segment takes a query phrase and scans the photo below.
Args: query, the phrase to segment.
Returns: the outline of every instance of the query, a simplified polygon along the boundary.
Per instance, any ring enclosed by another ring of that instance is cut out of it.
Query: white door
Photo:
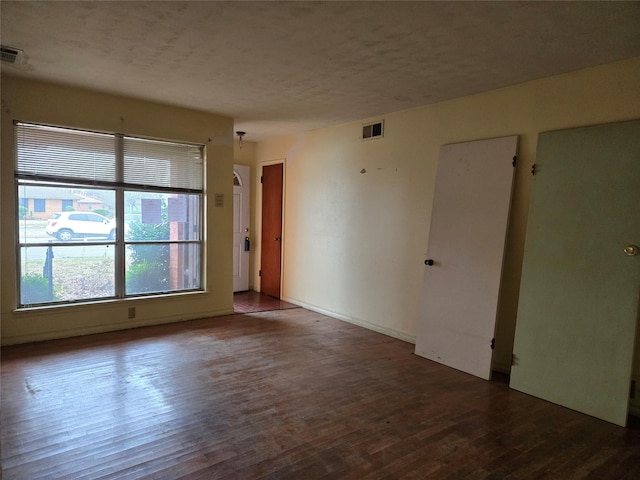
[[[636,326],[639,317],[640,268],[640,245],[640,120],[541,133],[538,138],[536,165],[527,229],[514,347],[514,364],[511,371],[511,387],[518,390],[622,426],[626,424],[627,418]]]
[[[250,225],[250,167],[243,165],[234,165],[234,190],[233,213],[233,292],[249,290],[249,268],[250,248],[251,242],[249,229]]]
[[[424,278],[422,300],[417,329],[415,354],[488,380],[491,374],[492,347],[495,325],[514,170],[513,161],[517,148],[517,136],[441,146],[440,150]]]

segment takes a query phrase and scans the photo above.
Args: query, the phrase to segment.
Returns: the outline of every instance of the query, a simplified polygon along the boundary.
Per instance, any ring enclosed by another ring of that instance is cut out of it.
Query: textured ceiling
[[[249,141],[358,120],[640,55],[640,2],[278,2],[223,2],[201,1],[112,2],[102,1],[65,2],[1,1],[1,44],[24,50],[24,64],[18,67],[3,64],[2,72],[198,109],[234,117],[236,130],[245,130]]]

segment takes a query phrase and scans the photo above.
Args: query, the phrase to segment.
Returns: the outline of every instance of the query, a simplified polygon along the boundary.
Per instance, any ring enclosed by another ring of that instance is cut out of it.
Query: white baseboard
[[[415,344],[415,336],[402,332],[375,324],[361,319],[346,315],[295,299],[296,298],[282,297],[282,300],[302,307],[308,310],[312,311],[349,323],[401,340],[410,343]]]

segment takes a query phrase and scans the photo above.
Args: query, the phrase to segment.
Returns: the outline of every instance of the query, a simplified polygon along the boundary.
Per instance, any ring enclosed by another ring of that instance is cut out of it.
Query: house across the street
[[[101,200],[77,193],[72,189],[68,189],[49,187],[20,186],[20,200],[21,216],[32,219],[48,219],[53,213],[57,212],[73,210],[84,211],[91,211],[104,208],[104,204]]]

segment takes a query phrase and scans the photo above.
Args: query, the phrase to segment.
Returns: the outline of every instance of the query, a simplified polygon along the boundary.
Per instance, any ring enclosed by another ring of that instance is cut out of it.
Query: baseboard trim
[[[349,323],[401,340],[410,343],[415,344],[415,336],[393,329],[386,328],[370,322],[327,309],[293,298],[283,296],[281,300],[297,305],[306,309],[312,311]]]
[[[193,314],[188,316],[182,315],[174,315],[151,321],[147,320],[129,321],[126,323],[121,323],[69,329],[41,332],[3,337],[1,346],[7,346],[51,340],[89,335],[159,325],[200,319],[212,317],[216,317],[234,314],[233,309],[222,309],[216,311]]]

